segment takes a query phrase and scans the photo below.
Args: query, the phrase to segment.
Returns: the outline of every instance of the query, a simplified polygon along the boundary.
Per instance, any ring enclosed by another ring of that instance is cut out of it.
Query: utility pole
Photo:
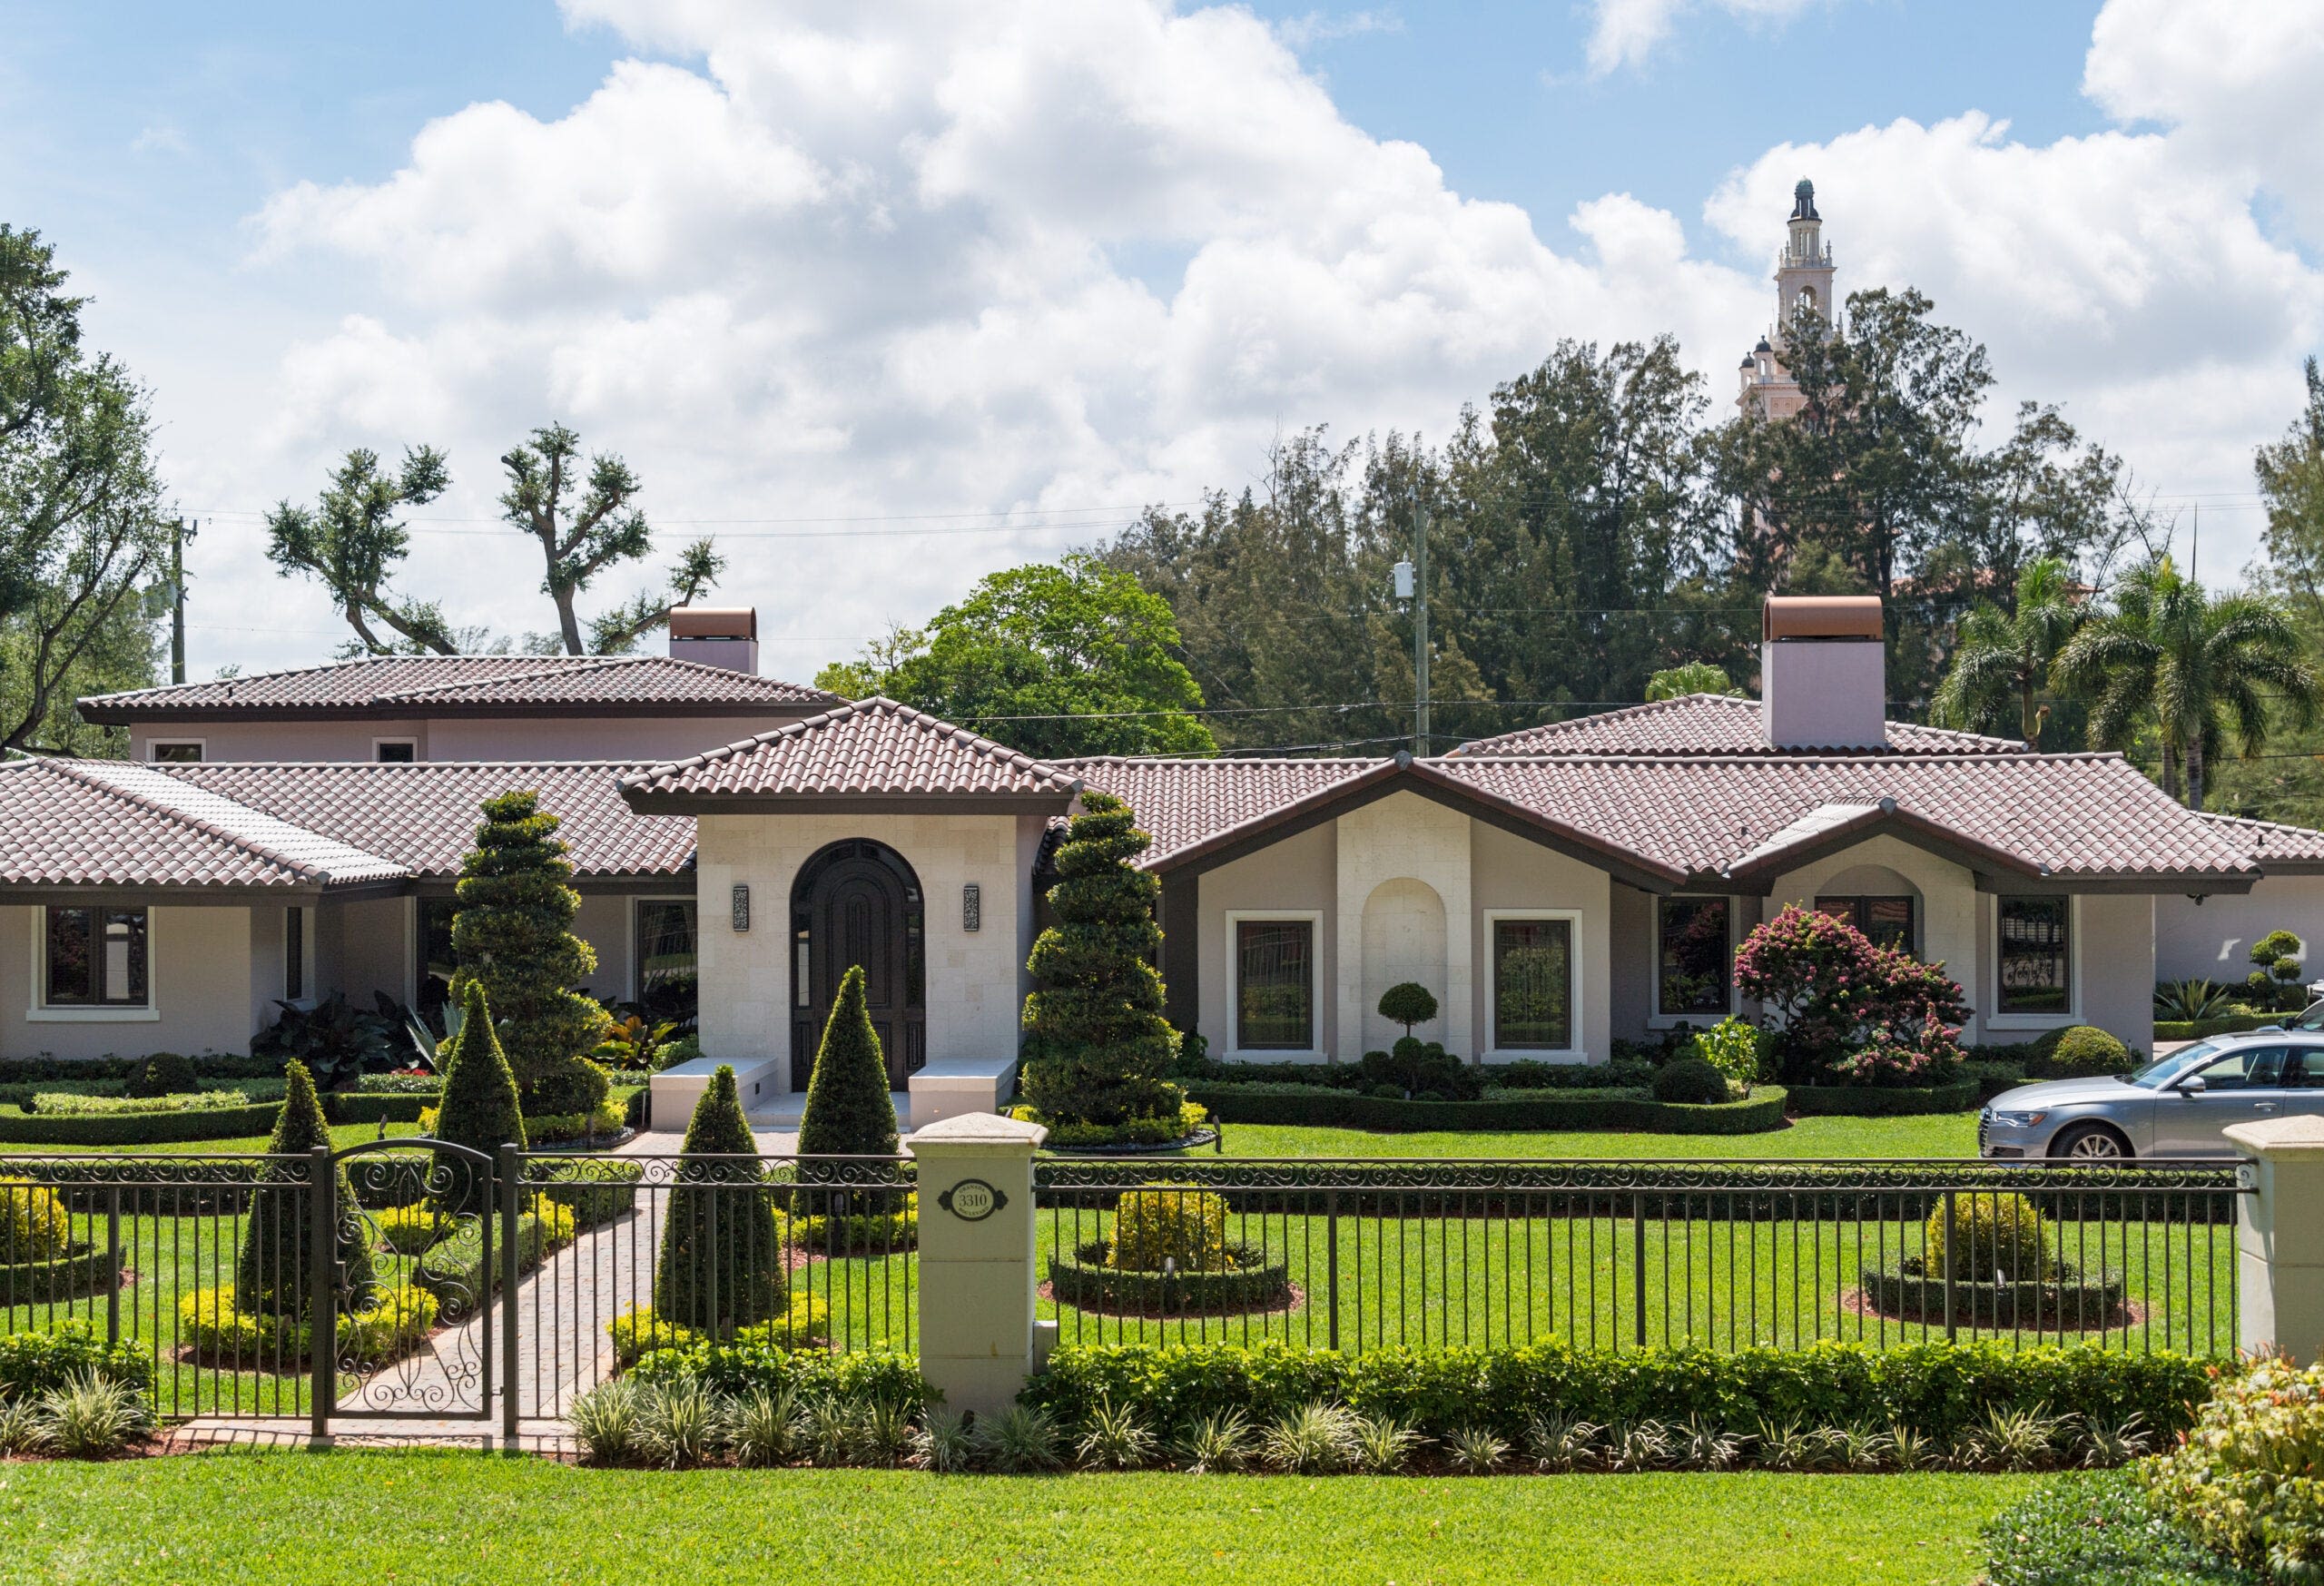
[[[1430,667],[1427,507],[1417,488],[1413,497],[1415,580],[1416,586],[1413,608],[1415,677],[1414,755],[1425,758],[1430,752]]]
[[[185,601],[183,562],[183,548],[186,533],[185,519],[182,516],[173,521],[172,547],[172,634],[171,645],[172,683],[182,685],[186,680]]]

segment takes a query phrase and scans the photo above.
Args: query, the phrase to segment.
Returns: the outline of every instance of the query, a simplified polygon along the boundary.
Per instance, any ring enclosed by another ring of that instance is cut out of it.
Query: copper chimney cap
[[[1882,605],[1878,597],[1870,596],[1768,596],[1763,609],[1763,637],[1768,641],[1795,639],[1880,639],[1884,637]]]
[[[675,638],[719,639],[754,639],[756,635],[755,607],[681,606],[671,608],[668,618],[669,633]]]

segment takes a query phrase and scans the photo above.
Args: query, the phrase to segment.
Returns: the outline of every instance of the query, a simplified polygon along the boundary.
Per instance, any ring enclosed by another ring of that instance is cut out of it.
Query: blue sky
[[[1131,0],[951,0],[942,6],[572,0],[556,5],[14,5],[0,74],[0,218],[45,231],[97,302],[94,335],[149,380],[182,504],[206,512],[195,668],[310,660],[337,635],[319,599],[259,564],[258,511],[313,488],[346,446],[448,445],[457,478],[407,583],[497,632],[538,626],[521,553],[489,527],[495,455],[531,424],[562,416],[637,465],[673,537],[729,524],[730,595],[762,606],[783,671],[803,674],[892,623],[917,620],[987,569],[1103,533],[1123,506],[1257,478],[1272,436],[1310,423],[1443,433],[1458,406],[1537,360],[1555,338],[1678,333],[1716,404],[1766,312],[1764,274],[1793,177],[1816,175],[1846,287],[1911,280],[1993,350],[2008,399],[2055,399],[2166,497],[2206,500],[2206,571],[2225,576],[2252,542],[2249,449],[2289,421],[2323,309],[2324,181],[2310,167],[2324,96],[2324,5],[2162,0],[2030,6],[1895,0],[1592,0],[1586,5],[1215,9]]]

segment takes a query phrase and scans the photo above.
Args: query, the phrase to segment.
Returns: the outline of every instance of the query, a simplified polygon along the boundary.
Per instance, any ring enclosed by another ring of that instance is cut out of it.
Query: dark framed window
[[[303,907],[295,905],[285,908],[283,955],[283,997],[285,1000],[298,1001],[307,997],[306,911]]]
[[[1245,1050],[1313,1050],[1315,1046],[1314,921],[1303,920],[1237,921],[1236,931],[1236,1047]]]
[[[411,763],[416,762],[416,743],[412,740],[375,740],[375,762],[382,763]]]
[[[432,1027],[440,1030],[444,1025],[443,1013],[456,966],[452,940],[453,922],[459,905],[451,898],[422,899],[419,901],[418,987],[419,1012]]]
[[[697,1016],[698,978],[696,904],[693,899],[680,900],[640,900],[635,906],[637,999],[651,1021],[672,1021],[691,1027]]]
[[[199,741],[155,742],[149,745],[149,757],[153,763],[200,763],[203,761],[203,744]]]
[[[1815,902],[1817,911],[1848,921],[1876,945],[1911,952],[1915,951],[1915,900],[1910,896],[1866,896],[1818,897]]]
[[[2061,897],[2001,897],[1997,901],[1998,1012],[2011,1014],[2069,1014],[2073,1006],[2070,898]]]
[[[1674,897],[1657,900],[1657,1010],[1662,1016],[1723,1015],[1728,1010],[1730,959],[1729,901],[1726,897],[1702,898]]]
[[[143,1007],[148,1005],[148,916],[145,909],[113,909],[57,905],[45,910],[44,1000],[54,1007]]]
[[[1493,1046],[1496,1050],[1571,1050],[1573,1041],[1573,922],[1566,919],[1502,919],[1493,922],[1492,960],[1493,992]]]

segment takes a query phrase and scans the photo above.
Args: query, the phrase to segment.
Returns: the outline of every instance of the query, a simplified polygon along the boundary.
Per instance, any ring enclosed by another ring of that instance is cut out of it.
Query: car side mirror
[[[2182,1096],[2191,1097],[2202,1094],[2207,1089],[2207,1082],[2200,1074],[2187,1078],[2181,1081],[2178,1088]]]

